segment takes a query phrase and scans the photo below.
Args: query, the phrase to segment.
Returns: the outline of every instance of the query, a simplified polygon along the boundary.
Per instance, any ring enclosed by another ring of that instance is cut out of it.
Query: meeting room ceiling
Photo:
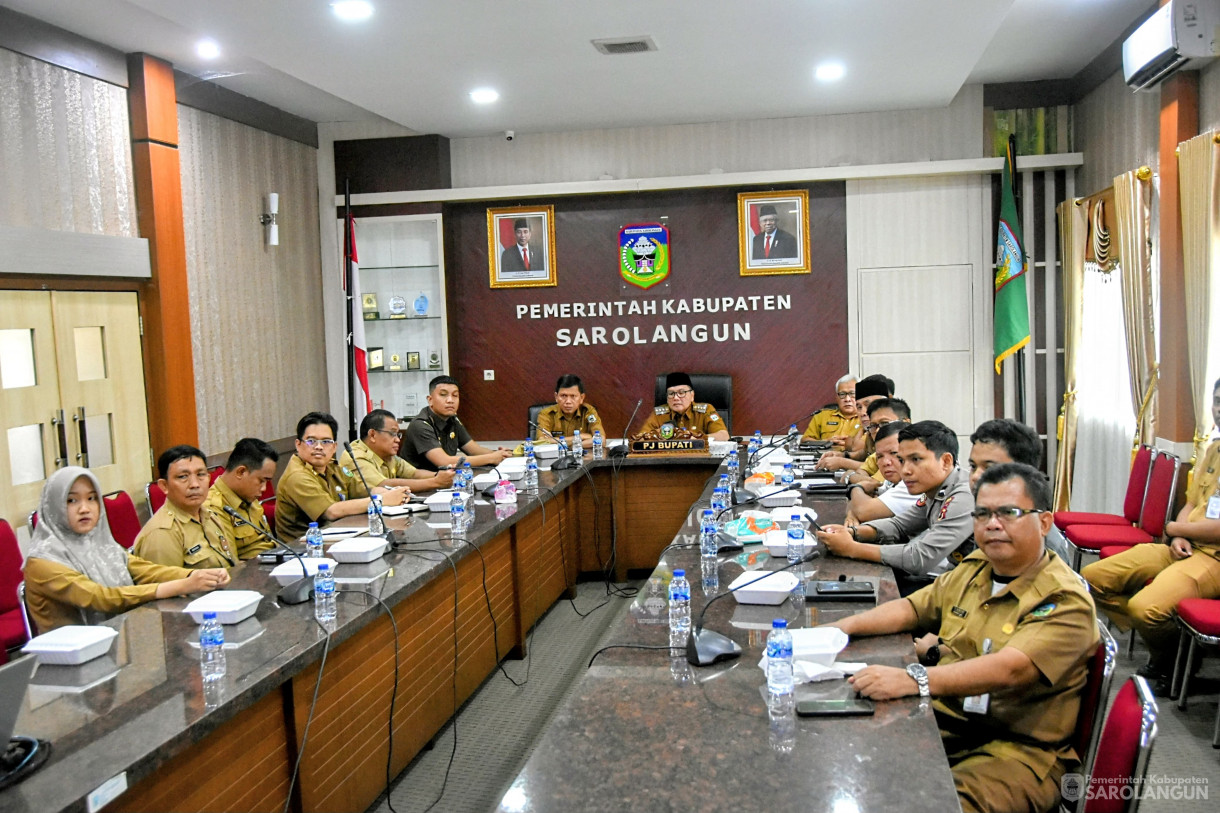
[[[181,70],[313,121],[390,120],[418,132],[458,137],[644,125],[772,118],[946,106],[965,84],[1070,78],[1155,5],[1151,0],[614,0],[374,0],[374,16],[357,24],[336,20],[326,0],[0,0],[0,4],[126,52],[143,51],[170,60]],[[608,57],[593,47],[592,39],[650,36],[658,50]],[[831,60],[843,64],[844,76],[836,82],[817,81],[814,69]],[[219,44],[220,55],[208,61],[196,56],[196,43],[206,36]],[[469,92],[481,86],[498,90],[499,101],[479,106]]]

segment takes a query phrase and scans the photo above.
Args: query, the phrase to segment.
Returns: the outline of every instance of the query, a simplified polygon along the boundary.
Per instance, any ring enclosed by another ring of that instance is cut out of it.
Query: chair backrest
[[[0,614],[19,608],[18,587],[23,579],[22,565],[23,559],[15,533],[7,520],[0,518]]]
[[[276,492],[275,485],[274,480],[268,480],[260,496],[260,501],[264,501],[276,497]]]
[[[732,376],[727,374],[690,373],[696,401],[709,403],[714,407],[731,432],[731,416],[733,403],[732,390]],[[666,405],[665,388],[666,374],[660,374],[656,376],[654,391],[654,406]]]
[[[164,491],[156,481],[150,481],[146,487],[146,499],[149,506],[150,514],[156,513],[165,502],[167,497]]]
[[[133,502],[129,495],[124,491],[116,491],[103,495],[103,499],[108,525],[115,540],[122,546],[128,550],[132,547],[141,528],[141,524]]]
[[[1093,792],[1085,797],[1084,813],[1118,813],[1135,810],[1139,802],[1138,794],[1129,794],[1130,788],[1138,789],[1145,774],[1158,729],[1157,722],[1159,711],[1152,691],[1144,677],[1132,676],[1120,689],[1106,719],[1088,779]]]
[[[532,438],[534,434],[533,424],[537,423],[540,412],[555,403],[551,402],[531,404],[528,408],[528,421],[526,433],[526,437]]]
[[[23,580],[17,587],[18,604],[20,608],[27,638],[27,640],[31,640],[38,635],[37,627],[30,615],[25,599],[25,585]]]
[[[1097,648],[1087,662],[1087,681],[1082,693],[1077,723],[1072,738],[1072,745],[1081,761],[1082,771],[1087,776],[1101,730],[1100,720],[1104,712],[1116,663],[1118,644],[1100,618],[1098,624],[1100,640]]]
[[[209,469],[209,485],[213,484],[219,476],[223,474],[225,470],[225,468],[222,464]]]
[[[31,511],[28,517],[28,522],[31,533],[36,528],[38,520],[38,512],[39,511],[35,510]]]
[[[1180,459],[1175,455],[1159,450],[1152,460],[1147,490],[1140,517],[1140,528],[1155,538],[1160,538],[1173,510],[1176,494]]]
[[[269,528],[274,535],[275,531],[276,497],[272,496],[261,500],[261,505]]]
[[[1123,506],[1123,515],[1133,526],[1140,521],[1143,504],[1147,491],[1152,460],[1157,453],[1152,447],[1142,443],[1138,448],[1132,465]]]

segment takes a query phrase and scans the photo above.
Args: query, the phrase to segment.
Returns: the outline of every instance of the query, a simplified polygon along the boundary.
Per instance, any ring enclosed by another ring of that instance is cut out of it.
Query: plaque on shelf
[[[379,317],[377,297],[375,293],[362,294],[363,320],[377,320]]]
[[[402,371],[403,367],[401,361],[401,357],[399,353],[395,353],[390,355],[390,362],[387,369],[390,371]]]
[[[403,319],[407,318],[407,304],[405,298],[395,295],[390,298],[389,303],[389,319]]]
[[[406,354],[407,370],[419,370],[421,366],[420,363],[420,353],[416,351],[411,351]]]
[[[428,359],[429,365],[428,369],[433,370],[437,370],[441,369],[441,357],[438,350],[430,350],[428,353]]]
[[[423,317],[427,314],[429,303],[428,297],[423,292],[414,300],[413,305],[414,310],[417,317]]]
[[[382,369],[384,365],[383,352],[383,348],[379,347],[370,347],[368,350],[368,362],[367,366],[369,370],[373,370]]]

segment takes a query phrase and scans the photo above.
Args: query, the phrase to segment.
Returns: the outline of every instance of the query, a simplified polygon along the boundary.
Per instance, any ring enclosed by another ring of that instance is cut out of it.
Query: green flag
[[[1002,176],[1002,196],[997,232],[994,309],[994,349],[996,375],[1000,373],[1002,361],[1027,345],[1030,339],[1028,304],[1026,289],[1026,260],[1022,244],[1022,233],[1013,191],[1014,138],[1010,135]]]

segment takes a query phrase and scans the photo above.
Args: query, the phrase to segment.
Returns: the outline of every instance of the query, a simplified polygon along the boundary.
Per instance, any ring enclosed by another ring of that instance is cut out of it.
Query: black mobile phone
[[[804,717],[861,716],[872,716],[876,712],[872,701],[862,698],[850,698],[848,699],[822,700],[806,700],[798,701],[796,705],[796,715]]]
[[[872,594],[875,588],[871,582],[851,581],[816,581],[815,586],[816,592],[820,594],[840,594],[847,595]]]

